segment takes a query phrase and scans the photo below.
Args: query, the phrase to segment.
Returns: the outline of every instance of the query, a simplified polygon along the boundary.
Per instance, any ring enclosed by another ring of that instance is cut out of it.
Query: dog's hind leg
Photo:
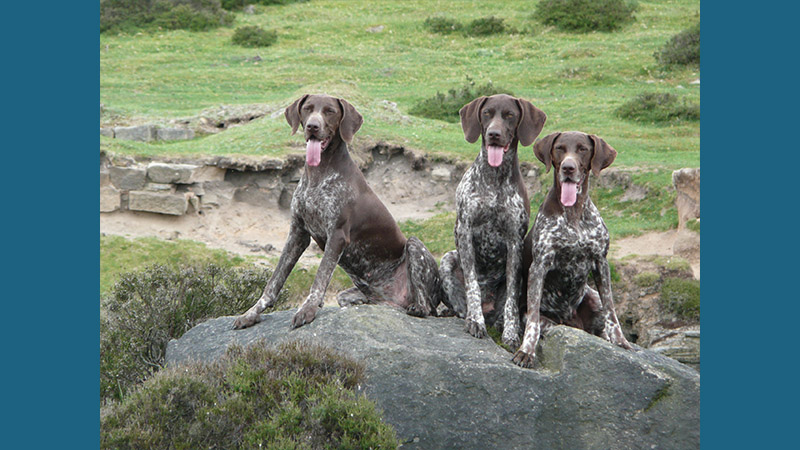
[[[436,260],[420,240],[415,237],[411,237],[407,240],[405,251],[408,289],[411,296],[411,303],[407,309],[408,314],[421,317],[436,314],[436,310],[445,295],[442,289],[440,276]]]
[[[466,304],[466,292],[463,273],[457,251],[454,250],[446,253],[442,258],[439,269],[444,295],[443,301],[453,314],[460,318],[465,318],[467,309]]]
[[[367,298],[364,293],[360,291],[357,287],[354,286],[346,290],[342,291],[337,294],[337,300],[338,304],[342,307],[355,305],[366,304],[367,302]]]

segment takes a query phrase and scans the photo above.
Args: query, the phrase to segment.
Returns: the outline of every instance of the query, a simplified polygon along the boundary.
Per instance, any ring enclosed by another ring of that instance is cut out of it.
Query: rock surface
[[[189,360],[211,361],[221,356],[231,344],[248,345],[264,340],[270,344],[297,339],[320,342],[359,359],[366,365],[367,381],[360,389],[384,411],[384,419],[395,427],[404,448],[421,449],[449,448],[472,449],[502,448],[647,449],[651,448],[682,449],[699,448],[699,373],[671,359],[646,350],[626,351],[579,330],[561,326],[553,329],[541,341],[537,359],[539,370],[523,370],[510,362],[511,355],[488,339],[477,340],[464,332],[462,320],[455,318],[414,318],[401,311],[383,306],[361,306],[345,308],[323,308],[312,323],[291,332],[289,326],[294,310],[270,313],[257,326],[237,331],[232,330],[233,317],[221,317],[200,324],[167,346],[167,364],[173,366]]]

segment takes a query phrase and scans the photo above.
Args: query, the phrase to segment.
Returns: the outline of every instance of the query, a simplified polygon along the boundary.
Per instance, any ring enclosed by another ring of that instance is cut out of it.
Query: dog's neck
[[[589,198],[589,172],[586,173],[580,187],[580,193],[577,195],[575,204],[569,207],[565,206],[561,203],[561,184],[559,180],[559,172],[556,168],[554,171],[554,181],[553,186],[550,190],[542,208],[545,215],[552,216],[561,215],[565,217],[569,223],[576,223],[582,219],[585,206]]]
[[[485,141],[482,138],[481,151],[473,164],[477,166],[479,175],[488,183],[498,183],[510,180],[515,182],[522,178],[518,160],[517,151],[518,141],[516,138],[510,143],[508,151],[504,155],[502,163],[496,167],[491,166],[488,161],[488,152]]]

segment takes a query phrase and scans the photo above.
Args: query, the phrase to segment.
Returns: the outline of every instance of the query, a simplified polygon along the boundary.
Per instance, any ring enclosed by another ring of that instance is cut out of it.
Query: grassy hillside
[[[101,65],[101,100],[106,110],[102,119],[105,123],[165,122],[170,119],[197,116],[202,110],[222,105],[267,104],[278,110],[305,92],[320,92],[347,98],[365,117],[364,127],[356,137],[356,145],[382,140],[434,154],[472,160],[477,147],[465,143],[458,124],[409,116],[408,111],[420,100],[464,86],[469,76],[477,85],[489,81],[533,102],[549,115],[543,133],[575,129],[600,134],[620,152],[616,165],[670,169],[699,165],[699,123],[690,122],[667,125],[649,125],[619,119],[613,110],[642,92],[670,93],[699,102],[699,86],[688,84],[700,75],[696,68],[659,69],[653,55],[670,37],[699,21],[699,0],[640,2],[635,21],[614,33],[569,34],[533,21],[534,1],[406,1],[350,2],[315,0],[290,5],[256,6],[256,14],[236,13],[234,25],[207,32],[172,31],[101,35],[99,53]],[[137,154],[230,154],[279,155],[299,150],[300,138],[291,136],[282,116],[268,116],[241,127],[186,142],[145,144],[103,139],[101,145],[108,151]],[[422,26],[426,18],[439,15],[463,22],[492,15],[502,18],[511,33],[482,37],[434,34]],[[230,42],[236,26],[255,25],[278,32],[277,44],[257,50],[235,46]],[[535,160],[531,151],[522,151],[522,160]],[[396,103],[398,112],[386,106],[385,101]]]
[[[635,21],[612,33],[571,34],[537,23],[532,17],[537,1],[406,1],[354,2],[313,0],[294,4],[255,7],[255,14],[235,13],[234,25],[205,32],[159,31],[100,35],[102,126],[154,123],[201,116],[206,109],[219,109],[220,105],[259,105],[262,110],[277,112],[304,93],[326,93],[348,99],[366,118],[354,144],[362,148],[381,140],[433,155],[468,161],[474,159],[479,146],[465,142],[459,124],[413,116],[409,112],[421,100],[465,86],[470,79],[477,86],[489,82],[530,100],[549,115],[542,136],[555,131],[580,130],[600,135],[620,152],[614,166],[636,170],[633,181],[647,189],[647,199],[631,202],[621,201],[623,190],[594,190],[592,194],[614,238],[677,226],[670,171],[683,167],[699,167],[699,121],[681,121],[658,124],[624,120],[614,110],[643,93],[674,94],[682,101],[699,103],[698,67],[661,68],[653,56],[672,36],[698,23],[700,0],[640,1]],[[281,113],[267,116],[217,134],[200,136],[190,141],[143,143],[101,138],[101,148],[110,152],[139,155],[258,155],[279,157],[289,153],[303,154],[301,137],[292,135]],[[119,271],[136,269],[146,260],[168,258],[142,255],[162,251],[158,242],[103,239],[102,289],[107,291]],[[437,256],[453,248],[454,213],[444,212],[426,221],[401,223],[404,233],[419,236]],[[432,33],[423,24],[428,17],[444,17],[464,23],[492,15],[503,19],[510,32],[484,37]],[[276,44],[256,49],[236,46],[230,40],[236,28],[253,24],[278,33]],[[298,300],[313,277],[314,270],[294,270]],[[520,151],[521,160],[536,162],[531,148]],[[532,193],[532,216],[544,195]],[[186,261],[197,259],[193,249],[187,249]],[[551,175],[541,178],[546,189],[551,183]],[[347,284],[344,274],[336,272],[341,285]],[[212,260],[231,258],[210,254]],[[236,265],[250,262],[235,260],[227,263]]]

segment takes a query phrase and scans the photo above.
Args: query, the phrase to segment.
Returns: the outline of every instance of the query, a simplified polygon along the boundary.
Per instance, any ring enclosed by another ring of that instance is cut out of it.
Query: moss
[[[393,429],[382,421],[380,414],[373,403],[353,391],[364,379],[364,365],[322,346],[296,341],[268,349],[263,341],[247,348],[232,347],[220,361],[206,365],[195,365],[166,369],[144,383],[139,390],[121,402],[109,405],[101,412],[101,448],[127,449],[132,448],[344,448],[365,449],[396,448],[398,443]]]
[[[505,350],[510,353],[514,353],[514,349],[512,349],[502,341],[502,332],[493,326],[487,326],[487,332],[490,338],[499,346]]]
[[[647,272],[642,272],[636,275],[633,280],[636,285],[640,287],[647,287],[654,286],[660,279],[659,273],[646,271]]]
[[[655,393],[653,397],[643,411],[648,411],[652,408],[659,402],[665,399],[671,395],[671,383],[668,382]]]
[[[700,316],[700,282],[697,280],[690,280],[679,278],[666,278],[662,284],[660,302],[662,307],[684,319],[693,320],[699,320]]]

